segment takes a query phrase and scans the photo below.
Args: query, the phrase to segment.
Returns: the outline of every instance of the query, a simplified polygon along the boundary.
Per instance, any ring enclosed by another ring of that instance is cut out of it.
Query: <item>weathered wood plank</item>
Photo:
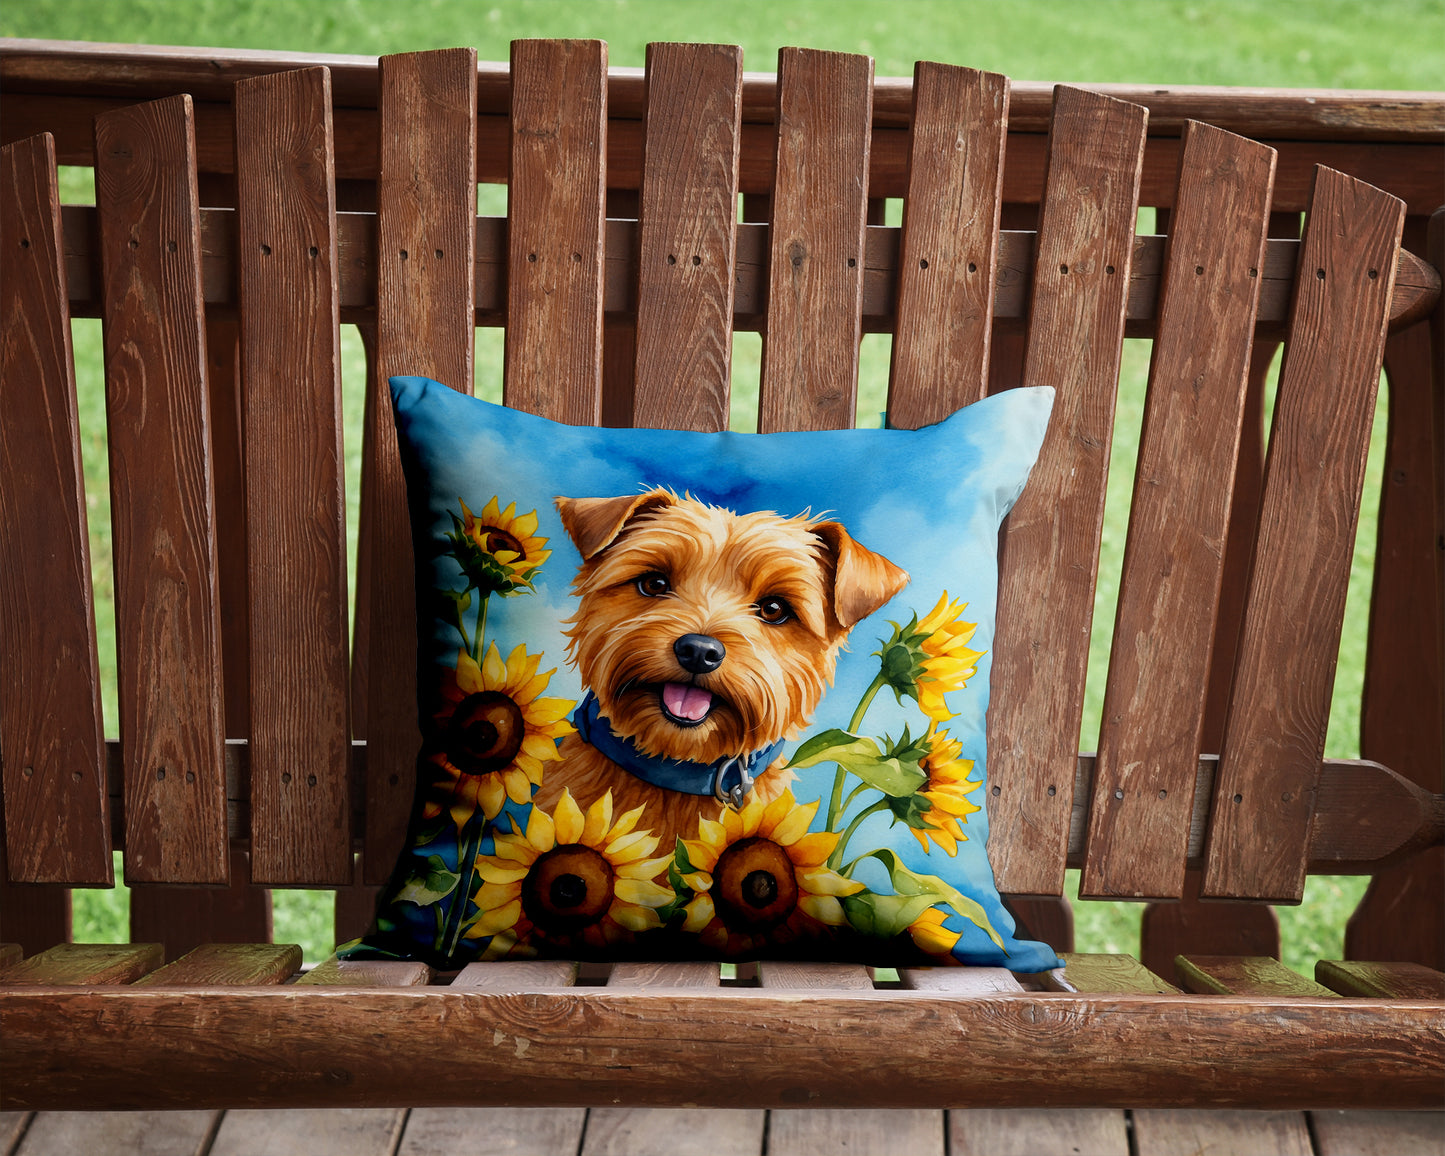
[[[864,266],[873,61],[866,56],[787,48],[778,53],[777,180],[771,196],[767,322],[763,345],[758,427],[762,431],[850,428],[854,425]]]
[[[958,407],[986,395],[997,263],[1004,152],[1008,124],[1009,80],[1002,75],[919,61],[914,70],[908,182],[898,264],[898,325],[893,344],[889,394],[889,421],[894,428],[915,428],[941,420]]]
[[[617,1093],[615,1072],[624,1069],[635,1104],[666,1104],[682,1085],[701,1106],[1031,1106],[1042,1080],[1059,1108],[1126,1101],[1143,1108],[1180,1103],[1298,1109],[1326,1100],[1344,1107],[1432,1107],[1445,1074],[1438,1002],[1171,995],[999,994],[984,1000],[888,991],[841,993],[801,1001],[795,993],[738,988],[684,995],[608,988],[518,994],[407,988],[328,989],[285,986],[208,992],[204,1030],[196,1030],[193,1010],[164,990],[122,988],[74,992],[13,989],[0,998],[0,1109],[66,1107],[81,1093],[94,1108],[262,1103],[278,1106],[360,1106],[383,1099],[427,1106],[468,1103],[481,1086],[502,1102],[533,1105],[610,1105]],[[877,1072],[877,1080],[859,1081],[858,1071]]]
[[[103,1112],[64,1111],[36,1113],[15,1156],[72,1156],[79,1153],[144,1153],[148,1156],[193,1156],[205,1152],[222,1115],[220,1111],[149,1111]]]
[[[341,960],[333,955],[304,974],[295,982],[299,985],[357,987],[389,987],[400,988],[425,986],[432,980],[432,969],[424,963],[412,961],[395,961]]]
[[[0,279],[0,484],[0,606],[0,663],[26,676],[8,687],[0,711],[0,745],[4,750],[5,835],[9,877],[18,882],[113,884],[113,877],[85,498],[79,448],[73,361],[53,141],[46,135],[12,143],[0,151],[0,252],[4,252],[5,276]]]
[[[1276,959],[1268,957],[1218,956],[1180,956],[1176,960],[1176,971],[1185,990],[1198,993],[1330,996],[1331,991],[1286,967]]]
[[[288,1110],[258,1110],[236,1109],[226,1112],[207,1156],[289,1156],[303,1152],[310,1156],[392,1156],[406,1120],[406,1111],[392,1108],[360,1108],[356,1109]]]
[[[451,987],[484,989],[494,991],[527,991],[571,987],[576,983],[579,965],[570,961],[496,961],[469,964],[461,970],[451,983]]]
[[[34,1117],[34,1113],[20,1112],[0,1112],[0,1150],[11,1156]]]
[[[581,1148],[581,1156],[755,1156],[762,1150],[768,1113],[748,1109],[684,1108],[627,1109],[596,1107],[587,1112],[585,1140]]]
[[[948,1113],[950,1152],[955,1156],[1041,1156],[1046,1153],[1075,1154],[1079,1156],[1131,1156],[1125,1114],[1122,1110],[1096,1109],[981,1109],[954,1109]]]
[[[416,710],[416,609],[410,525],[388,382],[391,375],[426,375],[466,394],[472,389],[476,183],[476,50],[460,48],[382,57],[380,64],[381,134],[377,224],[377,326],[374,374],[367,394],[362,503],[368,518],[367,743],[365,882],[384,884],[403,843],[415,780],[414,768],[420,741]]]
[[[1245,408],[1255,309],[1265,247],[1275,155],[1273,150],[1199,123],[1186,128],[1179,174],[1180,191],[1171,218],[1159,312],[1099,738],[1087,856],[1079,890],[1082,898],[1182,897],[1184,886],[1187,832],[1204,718],[1212,637],[1221,587],[1234,472]]]
[[[647,104],[641,196],[639,209],[636,302],[637,323],[632,424],[639,427],[709,430],[728,428],[737,210],[737,182],[743,50],[733,46],[697,44],[650,44],[647,49]]]
[[[1083,993],[1172,993],[1181,990],[1144,967],[1138,960],[1128,955],[1093,953],[1064,953],[1060,956],[1065,962],[1064,977],[1073,990]]]
[[[1313,1156],[1305,1115],[1301,1112],[1282,1112],[1167,1109],[1163,1110],[1137,1110],[1132,1113],[1135,1156],[1176,1156],[1180,1153],[1229,1153],[1233,1156]]]
[[[861,1156],[884,1156],[889,1153],[908,1153],[912,1156],[943,1156],[945,1149],[945,1120],[943,1111],[918,1109],[843,1109],[775,1110],[769,1114],[767,1145],[768,1156],[811,1156],[825,1152],[857,1153]]]
[[[58,985],[129,984],[164,963],[161,944],[59,944],[0,971],[0,985]]]
[[[250,601],[252,878],[268,884],[350,882],[348,645],[336,270],[337,265],[329,76],[313,69],[238,83],[235,103],[238,182],[238,225]]]
[[[584,1108],[463,1108],[418,1108],[410,1111],[396,1156],[449,1156],[478,1149],[483,1144],[485,1151],[496,1153],[515,1153],[519,1156],[578,1156],[587,1114]]]
[[[1341,174],[1321,168],[1303,242],[1289,341],[1280,379],[1266,469],[1259,532],[1215,794],[1203,889],[1204,897],[1266,899],[1294,904],[1302,897],[1313,800],[1323,747],[1374,403],[1385,336],[1385,321],[1404,214],[1402,202]]]
[[[228,882],[224,758],[225,730],[213,479],[210,461],[207,365],[200,269],[199,208],[191,101],[187,95],[108,113],[97,120],[95,181],[104,273],[104,332],[121,737],[126,771],[126,878],[139,882]]]
[[[506,405],[572,424],[596,424],[600,418],[607,118],[606,93],[607,46],[601,41],[514,41],[511,51],[511,142],[508,192],[507,307],[504,397]]]
[[[720,982],[719,964],[703,962],[681,963],[620,962],[613,965],[606,985],[610,987],[635,988],[655,987],[674,988],[716,988]]]
[[[1028,486],[1009,517],[1003,541],[993,679],[1011,693],[992,702],[989,715],[991,859],[1000,891],[1054,895],[1062,891],[1068,827],[1101,527],[1147,112],[1142,108],[1060,85],[1051,128],[1048,180],[1039,223],[1023,384],[1052,386],[1057,390],[1050,428]]]
[[[873,991],[873,981],[866,967],[852,964],[812,963],[785,961],[763,961],[758,964],[759,987],[788,990],[836,991]]]
[[[299,970],[303,959],[300,947],[294,944],[213,944],[201,946],[136,981],[137,986],[189,986],[273,984],[282,982]]]
[[[1343,995],[1371,996],[1380,998],[1445,1000],[1445,973],[1419,964],[1407,962],[1321,961],[1316,962],[1316,979],[1325,986]]]
[[[249,857],[243,848],[231,846],[231,884],[225,887],[178,886],[167,884],[135,884],[130,886],[130,939],[134,942],[162,942],[167,958],[172,960],[205,943],[270,942],[273,930],[271,891],[250,884]]]
[[[1012,973],[1002,968],[970,967],[924,967],[898,969],[902,987],[909,990],[972,995],[985,995],[996,992],[1017,992],[1025,990]]]
[[[1183,899],[1176,901],[1147,904],[1142,915],[1140,959],[1148,969],[1162,976],[1173,976],[1178,955],[1206,952],[1238,956],[1279,958],[1280,950],[1280,926],[1275,909],[1265,904],[1201,901],[1202,871],[1193,865],[1186,871]],[[1202,847],[1203,829],[1191,830],[1191,841],[1196,834]]]
[[[1344,1110],[1316,1110],[1310,1113],[1317,1156],[1445,1156],[1445,1112],[1391,1112]]]

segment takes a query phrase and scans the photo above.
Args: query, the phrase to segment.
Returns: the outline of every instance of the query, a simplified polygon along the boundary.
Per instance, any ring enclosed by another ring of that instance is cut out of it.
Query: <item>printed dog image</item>
[[[565,737],[534,801],[550,811],[566,786],[583,809],[610,789],[617,815],[645,803],[645,824],[669,852],[677,837],[696,837],[699,817],[716,818],[728,799],[774,798],[793,779],[779,756],[782,741],[797,737],[833,679],[837,655],[852,628],[906,586],[909,576],[891,561],[861,545],[837,522],[763,512],[739,514],[658,488],[635,496],[555,499],[563,525],[584,559],[572,587],[581,605],[567,623],[568,653],[588,692],[578,713],[578,733]]]

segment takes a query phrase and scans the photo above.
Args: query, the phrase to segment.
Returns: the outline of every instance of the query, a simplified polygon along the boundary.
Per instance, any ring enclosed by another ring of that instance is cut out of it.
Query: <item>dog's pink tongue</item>
[[[662,695],[664,704],[668,711],[677,717],[693,721],[699,721],[707,715],[712,699],[711,692],[692,685],[676,683],[666,683],[663,687]]]

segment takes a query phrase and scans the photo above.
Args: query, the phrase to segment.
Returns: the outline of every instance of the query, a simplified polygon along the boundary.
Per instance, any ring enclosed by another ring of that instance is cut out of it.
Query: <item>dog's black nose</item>
[[[685,670],[697,674],[705,674],[714,671],[721,665],[726,653],[724,645],[717,639],[710,636],[698,634],[689,634],[679,637],[674,644],[674,651],[679,663]]]

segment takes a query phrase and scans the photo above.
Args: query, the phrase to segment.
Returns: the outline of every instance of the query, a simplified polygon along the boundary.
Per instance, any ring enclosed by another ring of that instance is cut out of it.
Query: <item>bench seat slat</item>
[[[1176,958],[1176,969],[1185,990],[1198,993],[1327,996],[1333,994],[1329,989],[1302,976],[1270,957],[1181,955]]]
[[[647,48],[647,106],[636,269],[637,333],[632,424],[637,427],[717,431],[728,427],[737,223],[737,181],[743,52],[735,46],[655,44]]]
[[[296,985],[392,988],[420,987],[430,983],[433,973],[430,967],[421,962],[392,960],[341,960],[333,955],[298,978]]]
[[[200,270],[199,213],[191,100],[184,95],[109,113],[97,120],[96,194],[104,272],[104,330],[121,735],[126,769],[126,878],[139,882],[227,883],[228,878],[222,665],[206,349]]]
[[[1201,123],[1187,127],[1181,159],[1180,190],[1171,221],[1143,427],[1098,746],[1088,848],[1080,893],[1085,898],[1178,898],[1183,894],[1188,820],[1193,798],[1233,481],[1245,403],[1255,311],[1265,251],[1274,151]]]
[[[0,659],[8,672],[24,671],[0,711],[0,748],[4,749],[5,831],[9,874],[14,881],[112,885],[113,873],[104,768],[99,674],[73,362],[53,142],[48,134],[9,144],[0,153],[0,246],[6,270],[0,283],[0,541]]]
[[[1066,965],[1062,973],[1070,989],[1082,993],[1178,993],[1180,989],[1151,972],[1132,956],[1120,954],[1084,953],[1065,952],[1060,954]],[[1045,983],[1050,984],[1057,973],[1046,973]]]
[[[915,428],[941,420],[961,406],[980,399],[986,394],[998,258],[1003,165],[1008,119],[1010,81],[1002,75],[920,61],[915,67],[913,129],[910,138],[908,186],[897,266],[897,330],[893,342],[889,392],[889,421],[894,428]]]
[[[50,948],[0,972],[0,985],[47,985],[86,986],[98,984],[128,984],[160,966],[164,961],[161,944],[82,944],[66,943]]]
[[[1445,974],[1417,963],[1402,962],[1320,961],[1315,964],[1316,980],[1340,994],[1385,998],[1445,1000]]]
[[[1010,692],[993,700],[988,714],[990,854],[1000,891],[1023,894],[1061,894],[1108,464],[1147,117],[1145,109],[1078,89],[1058,87],[1052,124],[1048,181],[1039,223],[1023,384],[1054,387],[1057,392],[1048,433],[1027,487],[1008,519],[1003,541],[992,682]]]
[[[349,782],[349,676],[337,306],[335,224],[329,77],[315,69],[242,81],[236,91],[236,131],[241,200],[238,222],[250,595],[252,878],[260,883],[344,883],[351,881]]]
[[[384,884],[403,845],[415,779],[414,768],[421,739],[416,716],[416,606],[409,516],[388,383],[391,375],[426,375],[466,394],[472,391],[474,333],[476,52],[472,48],[386,56],[380,68],[382,137],[378,194],[376,276],[378,302],[374,364],[367,391],[362,480],[367,572],[357,585],[366,591],[366,730],[369,754],[366,779],[366,853],[362,862],[365,883]]]
[[[1351,178],[1321,167],[1302,246],[1301,263],[1267,459],[1259,531],[1215,793],[1202,895],[1299,903],[1303,892],[1313,801],[1324,742],[1390,297],[1404,215],[1402,202]]]
[[[136,986],[185,986],[273,984],[283,982],[300,968],[302,960],[301,948],[294,944],[252,943],[211,943],[203,945],[136,981]]]
[[[864,271],[873,63],[871,57],[788,48],[779,53],[776,165],[777,181],[772,193],[766,331],[764,336],[758,417],[758,431],[848,429],[854,427]]]

